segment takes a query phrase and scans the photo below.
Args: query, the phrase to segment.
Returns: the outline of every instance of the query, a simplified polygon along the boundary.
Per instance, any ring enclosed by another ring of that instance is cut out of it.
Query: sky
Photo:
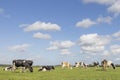
[[[36,65],[57,65],[61,64],[62,61],[66,61],[71,63],[72,64],[83,61],[88,64],[90,64],[94,61],[98,61],[100,62],[104,59],[110,60],[114,62],[116,64],[120,64],[120,1],[118,0],[0,0],[0,55],[0,64],[12,64],[12,60],[17,59],[28,59],[33,60],[35,66]]]

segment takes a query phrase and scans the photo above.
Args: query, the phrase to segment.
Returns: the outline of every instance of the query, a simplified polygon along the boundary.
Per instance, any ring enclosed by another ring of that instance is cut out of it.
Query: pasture
[[[38,69],[38,67],[33,67],[34,71],[33,73],[27,72],[22,73],[18,70],[14,72],[12,71],[4,71],[3,72],[2,67],[0,67],[0,80],[120,80],[120,67],[117,67],[115,70],[111,69],[107,69],[106,71],[102,71],[101,68],[101,67],[97,69],[94,67],[90,67],[86,69],[81,68],[65,69],[61,69],[61,67],[55,67],[55,70],[48,71],[44,72],[38,72],[39,67]]]

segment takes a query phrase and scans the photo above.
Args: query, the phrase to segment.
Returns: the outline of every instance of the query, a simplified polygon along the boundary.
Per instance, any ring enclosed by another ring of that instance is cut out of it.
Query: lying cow
[[[32,67],[33,61],[31,60],[23,60],[19,59],[17,60],[13,60],[13,70],[14,70],[19,67],[22,67],[22,71],[23,73],[25,69],[29,69],[30,72],[33,72],[33,68]]]
[[[8,66],[10,67],[6,67],[2,70],[7,71],[12,71],[12,66]]]
[[[55,66],[43,66],[37,71],[48,71],[56,69],[53,67]]]

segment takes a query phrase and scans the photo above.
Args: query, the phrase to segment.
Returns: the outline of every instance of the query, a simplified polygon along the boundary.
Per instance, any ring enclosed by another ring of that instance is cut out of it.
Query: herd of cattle
[[[13,60],[12,65],[13,66],[6,67],[2,70],[9,71],[14,71],[20,67],[22,70],[23,73],[27,68],[30,72],[33,72],[33,66],[32,68],[33,62],[32,60],[23,60],[19,59],[17,60]],[[81,67],[86,69],[88,66],[88,65],[83,62],[76,62],[74,66],[70,65],[70,63],[68,62],[62,62],[61,65],[62,69],[67,68],[72,69],[74,67]],[[100,66],[99,62],[93,62],[92,66],[93,64],[93,66],[99,68],[97,67],[102,66],[102,69],[105,70],[107,69],[105,68],[112,66],[114,70],[115,68],[115,66],[112,61],[108,61],[104,59],[101,63],[101,64]],[[53,70],[56,68],[53,66],[42,66],[37,70],[40,71],[48,71]]]

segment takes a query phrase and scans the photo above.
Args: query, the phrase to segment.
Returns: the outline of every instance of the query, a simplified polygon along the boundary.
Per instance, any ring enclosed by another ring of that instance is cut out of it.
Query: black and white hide
[[[14,70],[19,67],[22,67],[22,71],[23,73],[25,69],[29,69],[30,72],[33,72],[33,68],[32,67],[33,61],[31,60],[23,60],[19,59],[17,60],[13,60],[13,70]]]
[[[43,66],[37,71],[44,71],[42,72],[47,71],[54,70],[55,69],[54,66]]]
[[[97,68],[100,66],[98,60],[97,62],[93,62],[93,66]]]
[[[10,67],[6,67],[2,70],[7,71],[12,71],[12,66],[8,66]]]

